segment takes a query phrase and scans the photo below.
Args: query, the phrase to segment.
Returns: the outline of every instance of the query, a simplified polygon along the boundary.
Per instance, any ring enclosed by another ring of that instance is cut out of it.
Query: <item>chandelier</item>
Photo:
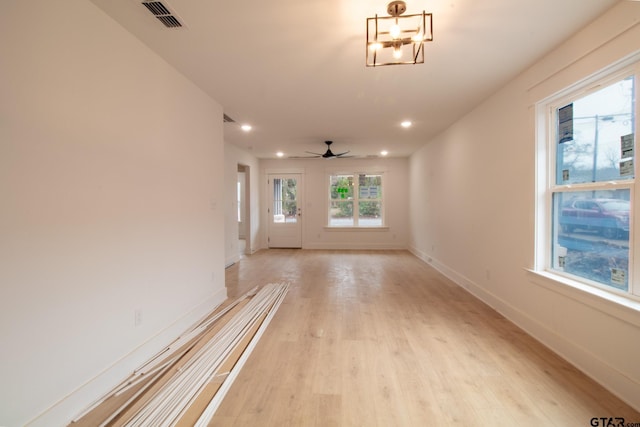
[[[406,3],[402,1],[393,1],[387,5],[387,11],[390,16],[367,18],[367,35],[366,66],[373,67],[386,65],[419,64],[424,63],[424,42],[433,41],[432,14],[423,12],[419,14],[403,15],[406,10]]]

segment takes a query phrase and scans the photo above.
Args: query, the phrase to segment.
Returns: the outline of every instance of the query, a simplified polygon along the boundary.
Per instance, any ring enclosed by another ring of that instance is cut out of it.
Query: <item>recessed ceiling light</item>
[[[241,129],[246,132],[250,131],[253,128],[250,125],[246,124],[245,124],[241,126]]]
[[[404,120],[401,124],[402,127],[407,128],[411,126],[412,124],[412,122],[407,120],[405,122]]]
[[[277,157],[283,157],[284,155],[284,153],[279,151],[279,152],[276,153]]]
[[[388,152],[387,150],[383,150],[379,153],[383,156],[385,156],[389,153]]]

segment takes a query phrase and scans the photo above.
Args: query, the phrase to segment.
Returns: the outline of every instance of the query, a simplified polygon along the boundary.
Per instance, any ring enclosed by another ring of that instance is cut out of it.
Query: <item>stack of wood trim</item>
[[[236,376],[260,338],[288,291],[288,284],[269,284],[259,289],[255,288],[236,300],[213,312],[136,370],[128,378],[80,415],[70,424],[75,427],[86,426],[207,426]]]

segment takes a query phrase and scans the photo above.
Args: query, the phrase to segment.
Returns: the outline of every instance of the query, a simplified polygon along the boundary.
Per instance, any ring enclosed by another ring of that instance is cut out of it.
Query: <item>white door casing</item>
[[[302,174],[292,173],[279,173],[277,174],[268,174],[267,179],[267,188],[269,204],[268,209],[268,248],[302,248]]]

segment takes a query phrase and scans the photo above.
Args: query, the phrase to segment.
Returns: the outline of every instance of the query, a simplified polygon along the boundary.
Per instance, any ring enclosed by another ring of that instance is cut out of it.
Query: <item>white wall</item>
[[[89,2],[79,0],[27,2],[12,0],[3,2],[0,20],[0,322],[0,426],[20,426],[32,420],[34,425],[64,425],[85,406],[131,372],[135,367],[225,298],[223,230],[223,148],[221,107]],[[135,327],[134,315],[137,309],[141,314],[141,323]]]
[[[259,236],[261,232],[260,215],[260,195],[259,160],[248,152],[230,143],[225,143],[224,147],[225,165],[225,249],[226,265],[239,261],[237,209],[237,189],[236,185],[238,173],[237,169],[239,164],[246,166],[248,171],[244,173],[249,175],[249,185],[245,187],[245,201],[249,204],[250,216],[245,219],[245,239],[247,244],[246,253],[253,253],[260,249],[260,240]]]
[[[626,1],[619,4],[515,79],[412,156],[410,160],[410,205],[411,250],[491,305],[636,408],[640,410],[640,310],[623,306],[541,279],[525,270],[534,266],[535,156],[535,103],[567,86],[640,49],[640,3]]]
[[[266,213],[268,200],[266,193],[266,174],[270,171],[282,172],[287,171],[302,171],[304,183],[302,214],[303,227],[302,234],[302,246],[306,249],[406,249],[408,242],[408,170],[408,158],[386,158],[368,159],[347,158],[343,159],[307,159],[303,160],[291,159],[260,160],[261,174],[260,190],[263,195],[261,208],[263,229],[261,236],[261,247],[267,247],[268,218]],[[386,209],[385,213],[387,229],[379,231],[347,230],[334,231],[326,229],[328,208],[328,175],[339,170],[346,172],[373,171],[372,170],[384,172],[383,190]]]

